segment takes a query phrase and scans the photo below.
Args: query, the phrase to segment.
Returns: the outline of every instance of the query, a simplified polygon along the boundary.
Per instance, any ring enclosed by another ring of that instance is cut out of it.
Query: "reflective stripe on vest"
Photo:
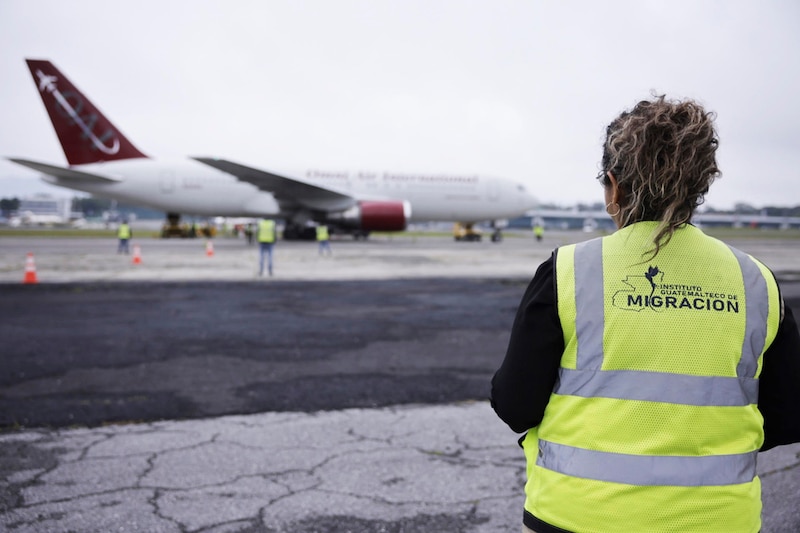
[[[742,406],[757,403],[758,397],[758,380],[754,378],[736,378],[720,376],[698,376],[627,370],[605,371],[589,374],[585,372],[562,368],[559,371],[559,379],[554,391],[558,394],[585,397],[599,397],[638,400],[700,406]]]
[[[767,331],[767,325],[765,321],[761,321],[758,317],[768,315],[769,305],[769,299],[766,281],[759,269],[747,255],[740,251],[731,247],[742,271],[746,296],[746,336],[743,344],[742,357],[737,368],[737,376],[742,377],[748,376],[755,377],[758,367],[758,359],[765,346]]]
[[[539,440],[539,466],[570,476],[633,485],[705,486],[710,485],[726,485],[746,483],[752,481],[756,474],[756,451],[741,454],[717,456],[655,456],[631,455],[597,451],[568,446]]]

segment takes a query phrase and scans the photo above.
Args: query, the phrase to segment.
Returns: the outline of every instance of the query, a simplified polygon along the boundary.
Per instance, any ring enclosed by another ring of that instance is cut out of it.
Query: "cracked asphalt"
[[[30,431],[21,435],[0,437],[11,500],[5,524],[9,531],[256,531],[264,532],[317,531],[505,531],[509,517],[521,518],[518,483],[525,470],[517,449],[484,401],[437,407],[405,406],[380,409],[354,409],[323,413],[271,413],[200,420],[57,431]]]
[[[132,266],[128,257],[109,254],[115,243],[82,239],[3,239],[0,260],[0,336],[4,343],[0,381],[0,529],[14,532],[113,531],[182,532],[483,532],[519,531],[525,464],[515,436],[493,413],[486,400],[488,381],[503,355],[512,318],[529,277],[554,246],[584,234],[549,234],[542,248],[526,236],[495,243],[455,244],[444,239],[397,239],[367,243],[333,242],[333,260],[317,258],[313,243],[279,243],[274,280],[254,277],[254,251],[233,239],[215,241],[216,256],[204,257],[201,243],[142,240],[144,264]],[[760,454],[758,467],[764,491],[764,533],[800,532],[800,444]],[[758,256],[782,276],[786,301],[800,316],[800,246],[772,242],[735,244]],[[20,285],[25,253],[34,249],[41,284]]]

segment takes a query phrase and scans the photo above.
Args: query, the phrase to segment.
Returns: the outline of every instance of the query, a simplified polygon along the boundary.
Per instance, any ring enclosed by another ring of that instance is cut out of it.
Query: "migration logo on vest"
[[[629,275],[621,282],[628,287],[616,291],[612,296],[612,306],[623,310],[638,311],[649,309],[659,313],[667,310],[686,310],[739,313],[740,301],[738,295],[716,290],[710,290],[700,285],[664,283],[665,273],[656,266],[650,266],[642,275]]]

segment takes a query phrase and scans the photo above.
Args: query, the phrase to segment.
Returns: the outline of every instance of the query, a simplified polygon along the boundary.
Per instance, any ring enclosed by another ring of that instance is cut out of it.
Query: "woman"
[[[520,441],[528,462],[523,532],[757,532],[760,528],[760,482],[755,473],[757,451],[800,440],[798,385],[800,381],[800,339],[792,312],[784,307],[774,276],[761,262],[691,227],[690,219],[719,172],[716,162],[717,139],[711,114],[693,101],[669,101],[662,97],[640,103],[614,120],[607,128],[600,175],[608,212],[619,229],[612,235],[557,249],[538,269],[519,307],[504,361],[492,380],[492,405],[499,416],[516,432],[527,432]]]

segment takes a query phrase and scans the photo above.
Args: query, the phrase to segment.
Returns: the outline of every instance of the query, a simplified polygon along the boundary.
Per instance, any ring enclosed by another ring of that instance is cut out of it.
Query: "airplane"
[[[44,174],[43,179],[49,183],[124,202],[165,211],[173,225],[182,214],[204,216],[261,217],[281,219],[285,221],[283,239],[301,238],[315,224],[328,224],[333,232],[343,232],[365,238],[372,231],[403,231],[410,223],[444,221],[460,223],[469,228],[478,222],[491,221],[496,230],[492,240],[497,240],[503,220],[521,215],[537,204],[523,185],[508,179],[470,174],[416,173],[381,171],[350,171],[313,168],[302,172],[283,172],[213,157],[195,157],[168,160],[151,158],[134,146],[108,118],[48,60],[25,59],[68,162],[67,166],[14,157],[6,159]]]

